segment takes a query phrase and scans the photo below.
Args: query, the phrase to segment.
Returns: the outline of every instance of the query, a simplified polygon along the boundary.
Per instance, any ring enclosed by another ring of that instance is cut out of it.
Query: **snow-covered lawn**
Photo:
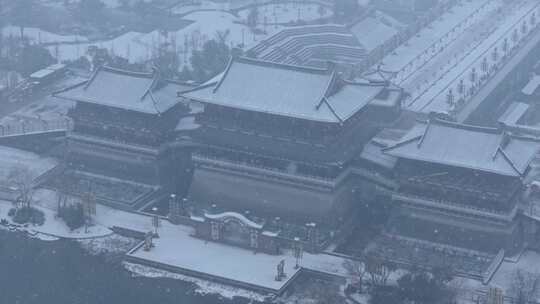
[[[77,240],[80,245],[88,252],[93,255],[109,254],[116,255],[123,255],[137,244],[141,241],[140,240],[132,238],[125,237],[117,234],[113,234],[106,236],[97,238],[81,239]]]
[[[282,24],[291,22],[302,21],[309,21],[318,19],[328,17],[332,14],[332,10],[328,7],[319,4],[309,3],[290,2],[288,3],[273,3],[257,6],[258,16],[257,24],[272,23],[278,23]],[[246,21],[251,10],[252,9],[245,9],[238,12],[239,16]]]
[[[86,37],[78,35],[60,35],[49,32],[38,28],[30,27],[24,27],[24,36],[31,41],[37,43],[62,43],[85,42],[89,40]],[[0,29],[3,35],[3,37],[7,37],[11,36],[18,37],[20,36],[20,28],[16,26],[6,26]]]
[[[202,10],[218,10],[227,11],[231,9],[231,2],[218,2],[203,0],[204,1],[199,1],[192,3],[181,3],[173,7],[171,10],[172,13],[178,15],[182,15],[191,13],[195,11]]]
[[[29,29],[25,31],[33,42],[56,42],[60,44],[48,46],[49,51],[61,61],[70,60],[75,60],[86,54],[88,47],[93,45],[104,48],[117,55],[126,58],[131,62],[143,62],[149,60],[157,55],[159,47],[164,44],[176,45],[182,60],[188,61],[194,48],[200,48],[205,41],[216,38],[217,31],[221,32],[230,31],[226,41],[233,47],[243,43],[247,46],[254,44],[268,36],[264,34],[259,35],[252,33],[248,27],[240,23],[241,19],[230,13],[219,11],[199,11],[188,14],[184,18],[194,22],[183,29],[164,33],[156,30],[149,33],[129,32],[110,40],[88,42],[84,37],[56,35],[35,29]],[[277,31],[283,27],[277,26],[268,26],[267,31]],[[7,27],[7,31],[16,33],[17,27]],[[80,43],[72,43],[76,41]]]
[[[112,8],[117,8],[123,5],[121,0],[101,0],[101,2],[103,2],[105,6]],[[65,1],[63,0],[42,0],[41,2],[45,4],[61,7],[63,7]],[[139,0],[130,0],[130,4],[132,5],[138,1]],[[143,1],[148,3],[154,1],[152,0],[145,0]],[[74,0],[70,1],[73,3],[78,2],[80,2],[80,0],[72,1]]]
[[[273,1],[271,0],[266,0],[262,1],[258,0],[241,0],[227,1],[197,0],[195,1],[180,2],[175,6],[171,8],[172,14],[183,15],[191,13],[196,11],[207,10],[213,10],[230,11],[235,10],[254,4],[261,4]]]
[[[507,290],[512,287],[514,280],[514,276],[517,270],[530,273],[536,275],[540,275],[540,253],[535,252],[531,251],[525,251],[521,256],[517,262],[505,261],[502,263],[498,270],[495,274],[490,284],[496,286],[500,287]]]
[[[37,154],[17,149],[4,146],[0,146],[0,183],[4,183],[11,170],[14,168],[28,168],[32,176],[36,177],[55,167],[59,163],[56,159],[48,157],[44,157]]]

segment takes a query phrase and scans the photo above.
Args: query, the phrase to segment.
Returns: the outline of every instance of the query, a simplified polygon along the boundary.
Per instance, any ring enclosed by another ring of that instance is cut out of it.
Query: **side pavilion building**
[[[463,125],[437,120],[431,120],[413,129],[402,142],[386,149],[384,153],[397,157],[398,161],[394,169],[394,173],[399,187],[390,197],[399,207],[387,225],[387,233],[408,238],[413,238],[447,246],[495,254],[502,249],[511,255],[521,248],[523,234],[517,217],[519,213],[521,196],[525,186],[523,181],[531,169],[530,164],[540,148],[540,141],[533,138],[517,136],[502,129],[496,129]]]
[[[189,109],[176,98],[176,92],[189,88],[189,86],[171,81],[162,78],[157,70],[152,73],[142,73],[120,70],[104,66],[96,70],[89,80],[56,93],[56,97],[77,102],[75,106],[68,114],[73,120],[74,128],[68,136],[63,178],[68,178],[74,186],[66,191],[81,192],[88,184],[97,192],[100,202],[114,205],[121,208],[137,209],[149,201],[167,193],[180,191],[182,180],[188,180],[184,176],[189,165],[189,151],[178,148],[175,144],[175,128],[179,119],[188,114]],[[57,181],[61,187],[62,178]]]

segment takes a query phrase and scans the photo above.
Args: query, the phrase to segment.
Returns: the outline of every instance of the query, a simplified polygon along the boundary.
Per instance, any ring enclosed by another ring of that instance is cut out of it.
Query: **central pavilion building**
[[[351,169],[351,164],[374,134],[382,127],[392,123],[400,113],[401,90],[384,81],[376,82],[366,80],[354,81],[343,79],[333,66],[323,69],[293,66],[243,58],[233,58],[220,76],[197,88],[180,94],[184,102],[201,109],[194,121],[200,128],[188,131],[179,130],[190,137],[198,146],[192,157],[195,167],[193,180],[189,192],[189,200],[199,206],[208,206],[268,218],[277,217],[298,222],[311,221],[333,225],[348,218],[355,199],[355,188],[357,184]]]

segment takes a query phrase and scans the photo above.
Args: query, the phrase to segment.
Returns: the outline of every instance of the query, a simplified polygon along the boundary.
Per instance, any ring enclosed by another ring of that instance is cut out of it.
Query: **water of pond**
[[[119,261],[114,262],[101,256],[94,256],[86,253],[76,242],[65,240],[49,242],[29,238],[23,234],[4,231],[0,231],[0,303],[41,304],[125,304],[151,304],[155,303],[164,304],[213,304],[248,303],[248,300],[238,298],[227,300],[215,295],[199,295],[193,293],[194,284],[172,279],[157,279],[132,276],[130,272],[123,268]]]

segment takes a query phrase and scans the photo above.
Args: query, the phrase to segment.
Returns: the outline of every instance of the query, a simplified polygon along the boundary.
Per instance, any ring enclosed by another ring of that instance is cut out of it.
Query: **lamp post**
[[[153,213],[152,220],[152,225],[154,228],[154,235],[156,236],[158,235],[157,230],[158,232],[158,228],[160,225],[160,221],[159,217],[157,213],[158,209],[157,207],[153,207],[152,209]]]
[[[295,269],[298,269],[300,266],[300,261],[303,256],[303,248],[301,243],[299,237],[295,237],[294,240],[294,249],[295,265]]]
[[[187,198],[185,197],[183,198],[182,199],[181,212],[182,210],[183,215],[188,216],[186,207],[187,205]]]

